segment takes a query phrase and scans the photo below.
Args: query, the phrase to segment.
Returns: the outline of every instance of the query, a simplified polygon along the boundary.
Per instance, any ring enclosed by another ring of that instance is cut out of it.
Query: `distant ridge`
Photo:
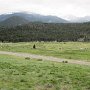
[[[63,19],[56,16],[52,16],[50,15],[46,16],[38,14],[32,13],[29,14],[24,12],[19,12],[19,13],[5,14],[0,15],[0,25],[6,25],[4,26],[13,25],[13,26],[16,25],[14,26],[21,24],[25,24],[29,22],[35,22],[48,23],[68,23],[68,21]]]
[[[25,24],[27,24],[29,21],[19,16],[13,16],[9,17],[9,18],[5,20],[0,23],[1,26],[15,26]]]
[[[72,22],[77,23],[81,23],[90,22],[90,16],[79,17],[73,16],[67,16],[68,22],[69,20],[72,24]]]

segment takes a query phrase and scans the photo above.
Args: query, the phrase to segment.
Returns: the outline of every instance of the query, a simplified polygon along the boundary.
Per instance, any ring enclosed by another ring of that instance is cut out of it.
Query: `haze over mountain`
[[[0,15],[0,25],[8,25],[6,26],[10,25],[14,25],[17,26],[15,25],[25,24],[29,22],[35,22],[48,23],[67,23],[69,22],[65,20],[56,16],[52,16],[50,15],[46,16],[38,14],[33,13],[27,14],[29,13],[18,12],[20,13],[5,14]]]
[[[54,1],[50,0],[0,0],[0,14],[14,12],[23,12],[21,11],[33,12],[38,13],[42,15],[54,15],[60,17],[66,16],[68,15],[72,15],[78,17],[90,16],[90,9],[89,11],[90,7],[90,0],[52,0]]]
[[[34,13],[20,12],[17,13],[5,14],[0,15],[0,25],[3,26],[14,26],[19,25],[26,24],[30,22],[34,22],[47,23],[79,23],[90,22],[90,16],[81,17],[77,17],[72,15],[70,16],[66,16],[66,18],[64,19],[61,18],[56,16],[48,15],[47,16]]]
[[[71,22],[77,23],[90,22],[90,16],[78,17],[71,15],[68,16],[67,15],[65,19]]]

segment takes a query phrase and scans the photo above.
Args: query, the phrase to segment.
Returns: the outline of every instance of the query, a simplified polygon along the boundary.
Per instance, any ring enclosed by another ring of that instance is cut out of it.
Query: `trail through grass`
[[[19,52],[24,52],[29,53],[42,55],[51,56],[62,58],[70,59],[83,60],[90,61],[90,43],[88,42],[89,43],[83,42],[32,42],[28,43],[1,43],[0,46],[0,50],[8,51]],[[36,49],[34,49],[32,48],[34,44],[36,45]]]

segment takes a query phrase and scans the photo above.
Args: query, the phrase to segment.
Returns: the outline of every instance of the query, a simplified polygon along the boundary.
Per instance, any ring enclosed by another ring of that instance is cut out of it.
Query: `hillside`
[[[32,22],[37,22],[50,23],[65,23],[69,22],[65,20],[56,16],[52,16],[50,15],[46,16],[38,14],[32,13],[31,14],[25,13],[15,13],[12,15],[20,16]]]
[[[14,13],[10,14],[0,15],[0,22],[4,21],[14,16],[15,17],[20,17],[24,19],[29,21],[30,22],[36,22],[49,23],[67,23],[69,22],[65,20],[56,16],[49,16],[51,15],[47,16],[42,15],[38,14],[32,13],[31,14],[25,13],[19,12],[21,13]],[[17,21],[17,18],[16,19]]]
[[[11,17],[10,17],[7,19],[1,22],[0,23],[1,26],[15,26],[25,24],[29,22],[29,21],[19,16],[13,16]]]
[[[51,23],[53,24],[49,23],[28,23],[30,24],[22,25],[10,28],[2,27],[0,27],[0,41],[4,42],[2,41],[17,42],[21,42],[36,41],[60,41],[58,42],[65,41],[90,41],[90,23],[78,24],[57,24]]]

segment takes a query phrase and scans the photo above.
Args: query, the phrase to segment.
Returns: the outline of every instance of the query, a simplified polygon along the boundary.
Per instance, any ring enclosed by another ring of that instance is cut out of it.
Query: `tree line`
[[[0,41],[3,42],[23,42],[38,41],[56,41],[60,42],[65,41],[90,41],[90,23],[77,23],[79,24],[73,23],[63,24],[47,23],[28,23],[30,24],[16,26],[14,27],[9,27],[1,26],[0,29]]]

